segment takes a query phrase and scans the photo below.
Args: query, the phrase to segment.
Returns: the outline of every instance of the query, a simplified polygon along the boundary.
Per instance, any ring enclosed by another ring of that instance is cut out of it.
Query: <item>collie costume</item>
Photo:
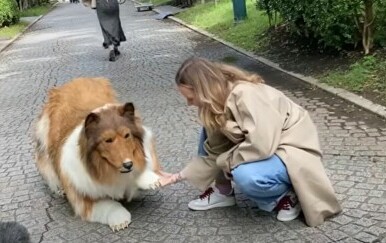
[[[142,125],[142,122],[132,103],[119,104],[115,97],[115,93],[107,79],[99,78],[78,78],[60,87],[50,90],[48,99],[37,122],[35,131],[36,149],[36,159],[38,169],[52,191],[59,193],[64,192],[76,215],[87,221],[96,222],[109,225],[114,231],[127,227],[131,221],[131,214],[117,200],[125,199],[129,201],[135,196],[139,189],[154,189],[159,177],[157,173],[160,169],[155,149],[155,143],[150,130]]]

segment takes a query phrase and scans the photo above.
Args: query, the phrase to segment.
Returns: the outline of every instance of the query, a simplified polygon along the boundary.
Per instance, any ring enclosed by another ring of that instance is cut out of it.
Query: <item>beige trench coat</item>
[[[220,132],[209,132],[204,146],[209,155],[205,157],[199,157],[194,159],[181,171],[188,181],[202,190],[207,189],[214,180],[224,172],[229,173],[233,168],[241,163],[262,160],[270,157],[274,154],[280,157],[286,166],[291,182],[300,202],[308,226],[316,226],[322,224],[326,218],[340,212],[341,208],[335,195],[334,190],[325,172],[321,159],[321,151],[316,128],[307,111],[289,99],[281,92],[265,84],[254,84],[246,82],[238,82],[233,88],[226,102],[226,113],[228,118],[225,129]]]

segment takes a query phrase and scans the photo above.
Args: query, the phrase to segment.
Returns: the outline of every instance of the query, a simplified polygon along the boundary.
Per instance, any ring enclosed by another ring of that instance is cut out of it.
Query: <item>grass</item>
[[[21,17],[25,17],[38,16],[43,15],[49,11],[52,5],[50,4],[45,4],[47,5],[38,6],[27,9],[21,12]]]
[[[257,37],[266,31],[269,27],[268,18],[262,11],[258,11],[255,6],[257,0],[246,0],[246,5],[248,18],[244,22],[237,24],[234,23],[232,1],[226,0],[219,0],[216,6],[214,2],[210,2],[203,4],[198,4],[184,12],[179,13],[177,17],[192,25],[208,31],[218,36],[223,39],[243,48],[252,51],[257,50],[261,44]]]
[[[166,4],[171,1],[169,0],[152,0],[152,4],[153,2],[154,6],[158,6]],[[141,0],[144,1],[146,2],[146,0]]]
[[[22,21],[14,25],[7,27],[0,28],[0,38],[10,39],[14,37],[19,33],[23,31],[24,29],[28,24],[28,22],[27,22]]]
[[[0,38],[10,39],[12,38],[23,31],[24,29],[29,23],[24,21],[20,21],[20,22],[13,25],[0,28]],[[50,9],[52,5],[50,4],[45,4],[47,5],[33,7],[23,11],[20,14],[21,17],[25,17],[38,16],[42,15],[48,12]]]
[[[150,2],[155,6],[165,5],[170,3],[172,1],[170,0],[136,0],[137,2],[144,3],[148,3]]]
[[[350,66],[349,70],[339,71],[334,71],[330,72],[320,79],[330,85],[342,88],[358,93],[369,93],[374,96],[377,101],[382,104],[386,104],[386,59],[375,56],[366,56],[354,64]]]

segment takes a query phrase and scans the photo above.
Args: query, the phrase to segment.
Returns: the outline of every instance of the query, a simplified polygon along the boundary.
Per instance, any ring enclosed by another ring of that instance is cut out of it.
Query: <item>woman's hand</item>
[[[159,171],[156,173],[162,177],[168,177],[172,175],[172,173],[170,173],[163,171]]]
[[[157,186],[158,187],[163,187],[168,185],[173,184],[180,181],[184,179],[181,174],[182,173],[171,174],[166,172],[160,171],[159,173],[161,177],[158,181]]]

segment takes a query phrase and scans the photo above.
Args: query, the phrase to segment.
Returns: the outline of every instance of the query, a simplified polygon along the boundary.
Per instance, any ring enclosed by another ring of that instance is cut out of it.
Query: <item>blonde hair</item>
[[[175,78],[176,85],[184,85],[192,87],[193,90],[201,103],[199,111],[199,117],[205,128],[214,130],[217,129],[221,129],[225,124],[226,119],[225,114],[225,104],[233,85],[234,84],[239,81],[244,81],[258,84],[260,83],[264,83],[263,79],[258,75],[227,64],[217,62],[213,62],[203,58],[191,57],[183,62],[178,71]]]

